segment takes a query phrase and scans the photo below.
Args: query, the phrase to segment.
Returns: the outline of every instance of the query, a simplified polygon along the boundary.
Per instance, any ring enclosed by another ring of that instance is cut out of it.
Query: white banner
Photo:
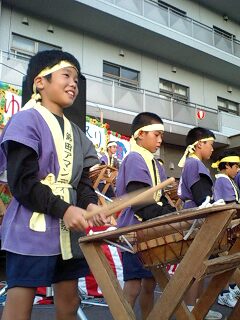
[[[91,140],[94,145],[96,149],[96,150],[100,151],[101,149],[104,150],[105,150],[106,144],[106,135],[105,131],[106,129],[90,123],[88,122],[86,122],[86,136]]]
[[[110,133],[109,140],[110,141],[116,141],[117,145],[117,150],[116,157],[121,161],[123,160],[126,155],[126,154],[130,152],[130,145],[129,141],[128,141],[124,139],[119,138],[111,134]]]

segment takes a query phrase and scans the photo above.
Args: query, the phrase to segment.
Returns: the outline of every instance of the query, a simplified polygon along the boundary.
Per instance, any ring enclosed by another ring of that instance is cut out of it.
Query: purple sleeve
[[[202,162],[193,158],[188,158],[188,162],[187,160],[183,170],[182,177],[184,183],[189,190],[194,184],[200,180],[200,174],[204,174],[208,176],[209,176],[207,169]]]
[[[39,141],[40,139],[37,127],[39,123],[35,119],[34,113],[30,110],[25,110],[27,111],[22,111],[17,113],[11,117],[4,129],[0,137],[0,175],[7,169],[7,146],[9,141],[12,141],[20,143],[34,150],[39,157],[40,150],[40,146]]]
[[[222,199],[227,202],[232,202],[236,201],[236,196],[233,187],[231,183],[228,179],[223,177],[220,177],[216,179],[214,187],[214,201],[216,201],[220,199]]]
[[[201,161],[192,157],[188,157],[186,161],[185,165],[182,172],[178,189],[178,195],[183,201],[190,200],[194,201],[193,193],[191,188],[198,182],[203,178],[202,175],[208,179],[209,177],[209,183],[213,184],[212,183],[212,180],[209,171]],[[193,205],[196,206],[196,203]]]
[[[39,132],[40,132],[37,128],[38,123],[35,118],[34,110],[25,110],[27,111],[22,111],[15,114],[9,121],[1,137],[1,147],[4,152],[6,152],[6,143],[9,141],[14,141],[22,144],[31,148],[39,155],[39,142],[41,138],[39,136]]]
[[[161,182],[166,180],[167,178],[167,176],[164,166],[160,164],[157,162],[155,163],[157,163],[157,167],[159,171],[160,177]]]
[[[239,189],[240,189],[240,172],[238,172],[234,180],[236,183]]]
[[[152,182],[149,171],[145,162],[141,155],[135,152],[130,152],[125,158],[120,167],[118,174],[116,186],[116,191],[118,196],[119,196],[126,193],[126,189],[127,185],[131,182],[142,182],[147,184],[151,186]]]
[[[147,184],[152,185],[152,183],[149,171],[145,162],[141,155],[135,152],[132,152],[129,156],[126,162],[125,167],[125,178],[126,186],[131,182],[135,181],[140,182],[146,183]]]
[[[103,163],[107,165],[108,164],[108,160],[106,155],[103,155],[100,159],[100,163],[103,164]]]

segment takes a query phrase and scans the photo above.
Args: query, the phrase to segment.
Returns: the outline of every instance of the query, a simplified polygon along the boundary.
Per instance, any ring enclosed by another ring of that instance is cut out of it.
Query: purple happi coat
[[[239,200],[239,191],[237,187],[234,182],[235,181],[231,181],[229,177],[223,174],[217,174],[214,186],[214,201],[216,201],[220,199],[222,199],[226,202],[238,202]]]
[[[212,181],[209,170],[207,168],[203,163],[203,162],[198,159],[192,157],[188,157],[186,160],[182,173],[179,184],[178,191],[178,195],[180,198],[184,203],[184,207],[185,209],[190,208],[197,207],[197,204],[194,202],[193,197],[191,190],[191,188],[194,184],[200,180],[200,174],[202,174],[207,175]]]
[[[28,110],[21,111],[14,115],[7,124],[0,138],[0,174],[6,169],[7,165],[6,161],[8,141],[15,141],[34,149],[38,156],[39,171],[38,174],[39,181],[44,179],[48,174],[53,173],[57,178],[59,171],[59,163],[52,134],[47,124],[39,112],[33,108]],[[46,232],[40,232],[34,231],[29,228],[29,222],[33,212],[23,206],[13,197],[4,217],[1,231],[2,249],[19,254],[36,255],[53,255],[60,254],[59,223],[59,219],[53,217],[49,215],[45,215],[46,225]],[[70,183],[73,187],[70,191],[70,195],[71,203],[76,204],[76,189],[80,180],[83,168],[92,166],[99,163],[95,150],[90,140],[88,140],[83,132],[75,124],[71,123],[73,132],[74,142],[74,151],[72,177]]]
[[[105,153],[100,159],[100,163],[103,163],[107,165],[111,166],[111,163],[109,163],[109,159]],[[114,157],[111,159],[114,159],[110,162],[112,162],[112,166],[117,169],[119,169],[119,163],[117,158],[113,155],[112,157]]]
[[[122,163],[120,167],[117,179],[116,186],[116,190],[117,196],[122,196],[120,195],[126,194],[126,189],[127,185],[131,182],[142,182],[152,186],[152,181],[151,176],[146,163],[143,158],[139,153],[135,152],[130,152],[125,158]],[[121,227],[141,223],[134,215],[134,211],[129,207],[123,211],[118,219],[118,227]],[[157,167],[158,168],[161,182],[167,179],[166,174],[163,166],[156,161]]]

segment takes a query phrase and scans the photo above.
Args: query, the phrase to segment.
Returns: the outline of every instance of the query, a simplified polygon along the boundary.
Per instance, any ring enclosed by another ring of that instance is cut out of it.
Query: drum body
[[[135,237],[134,250],[139,256],[145,267],[149,267],[159,265],[173,264],[177,263],[182,259],[196,235],[204,220],[202,218],[197,220],[192,220],[159,226],[141,230],[136,232]],[[228,228],[216,243],[213,254],[217,254],[229,250],[232,244],[232,240],[236,235],[233,229]],[[190,228],[192,232],[189,232]],[[186,240],[187,233],[188,235]]]

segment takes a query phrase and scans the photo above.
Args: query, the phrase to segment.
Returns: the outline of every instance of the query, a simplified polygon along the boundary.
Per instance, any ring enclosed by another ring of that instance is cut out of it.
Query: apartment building
[[[110,0],[0,0],[0,80],[21,87],[29,57],[40,50],[58,48],[71,52],[79,59],[83,73],[87,80],[87,114],[99,118],[102,112],[105,122],[110,123],[111,129],[128,136],[131,121],[137,113],[144,111],[155,112],[163,118],[166,130],[164,145],[161,149],[160,156],[164,160],[168,174],[179,178],[180,172],[177,163],[184,149],[186,132],[194,126],[199,125],[213,130],[216,136],[216,152],[222,148],[232,148],[240,150],[240,31],[240,2],[232,0]]]

